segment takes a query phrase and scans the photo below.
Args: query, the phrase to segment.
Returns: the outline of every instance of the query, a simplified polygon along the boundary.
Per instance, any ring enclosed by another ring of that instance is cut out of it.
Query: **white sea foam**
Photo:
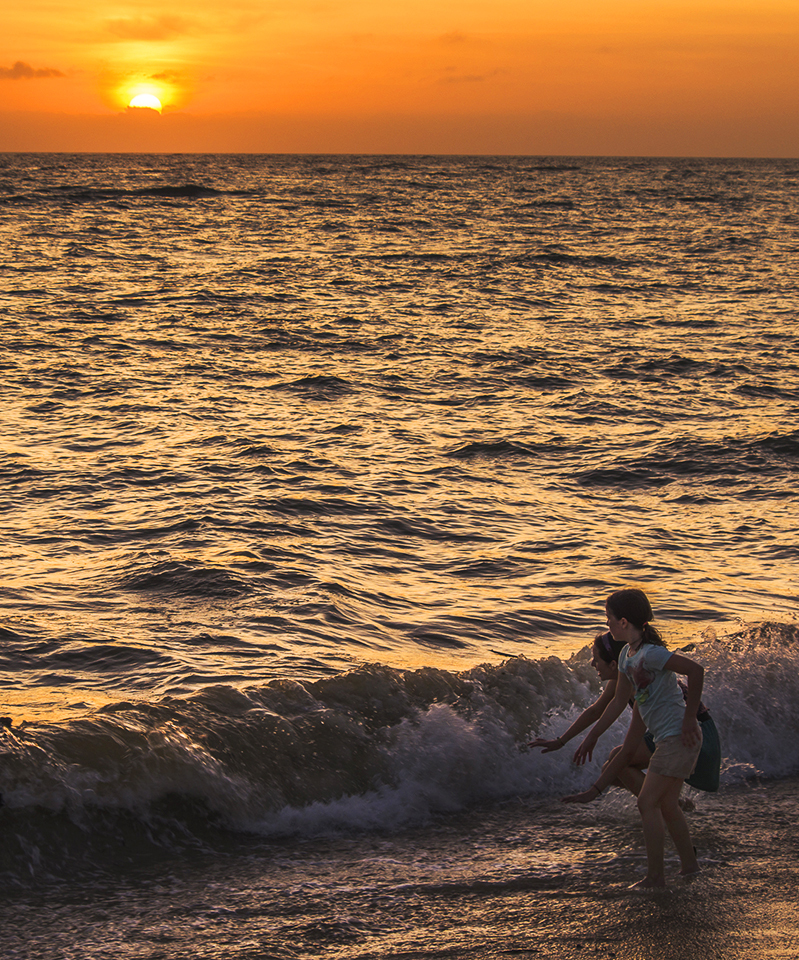
[[[195,799],[234,827],[283,834],[345,827],[393,829],[444,812],[516,796],[557,797],[590,782],[612,746],[624,739],[625,715],[602,738],[592,761],[579,769],[570,761],[579,737],[558,752],[543,754],[526,746],[529,738],[558,736],[600,691],[586,653],[566,664],[552,657],[542,661],[515,660],[458,674],[405,672],[373,667],[303,686],[269,686],[238,691],[212,687],[196,698],[146,706],[126,704],[78,724],[5,732],[0,784],[9,807],[128,809],[145,815],[152,805],[172,795]],[[763,625],[727,639],[698,642],[689,653],[707,666],[704,696],[719,729],[722,746],[722,784],[799,774],[799,650],[793,628]]]

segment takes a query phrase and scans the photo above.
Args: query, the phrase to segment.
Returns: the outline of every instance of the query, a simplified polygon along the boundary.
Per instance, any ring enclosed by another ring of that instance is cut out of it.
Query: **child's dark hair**
[[[618,662],[619,655],[625,644],[614,639],[611,633],[609,631],[596,634],[594,645],[596,651],[603,661],[609,664],[614,662]]]
[[[614,592],[606,599],[606,605],[617,619],[625,619],[642,631],[642,642],[657,645],[665,645],[658,631],[650,623],[654,616],[649,600],[642,590],[631,588]]]

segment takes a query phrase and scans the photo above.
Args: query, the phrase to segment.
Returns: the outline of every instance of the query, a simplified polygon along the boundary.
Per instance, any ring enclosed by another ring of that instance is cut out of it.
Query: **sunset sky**
[[[162,0],[147,2],[84,0],[27,0],[5,9],[0,44],[0,150],[431,153],[799,157],[799,2],[795,0],[441,0]],[[162,110],[128,107],[136,93],[158,98]]]

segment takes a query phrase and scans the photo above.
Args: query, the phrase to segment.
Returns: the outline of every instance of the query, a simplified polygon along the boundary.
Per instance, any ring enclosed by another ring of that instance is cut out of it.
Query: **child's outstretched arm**
[[[608,683],[598,700],[585,709],[563,734],[552,740],[537,738],[527,744],[531,747],[542,747],[542,753],[547,753],[561,749],[566,743],[578,734],[596,722],[602,715],[607,706],[612,702],[616,687],[616,680]]]
[[[686,706],[682,730],[682,738],[684,745],[690,747],[701,741],[701,729],[696,718],[700,705],[703,686],[704,668],[698,663],[680,654],[674,653],[664,665],[668,669],[687,677],[687,684]]]
[[[617,679],[614,698],[608,705],[597,722],[578,748],[573,757],[574,763],[581,765],[592,758],[593,750],[599,738],[618,718],[622,714],[634,692],[633,685],[623,673],[619,672]]]

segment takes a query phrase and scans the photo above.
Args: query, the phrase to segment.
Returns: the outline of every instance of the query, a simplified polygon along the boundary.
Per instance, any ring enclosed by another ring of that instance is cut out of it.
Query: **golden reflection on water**
[[[11,718],[13,722],[13,728],[18,727],[23,723],[57,723],[78,718],[103,707],[110,702],[110,698],[92,691],[71,687],[66,691],[60,687],[35,686],[4,691],[0,700],[0,713]]]

